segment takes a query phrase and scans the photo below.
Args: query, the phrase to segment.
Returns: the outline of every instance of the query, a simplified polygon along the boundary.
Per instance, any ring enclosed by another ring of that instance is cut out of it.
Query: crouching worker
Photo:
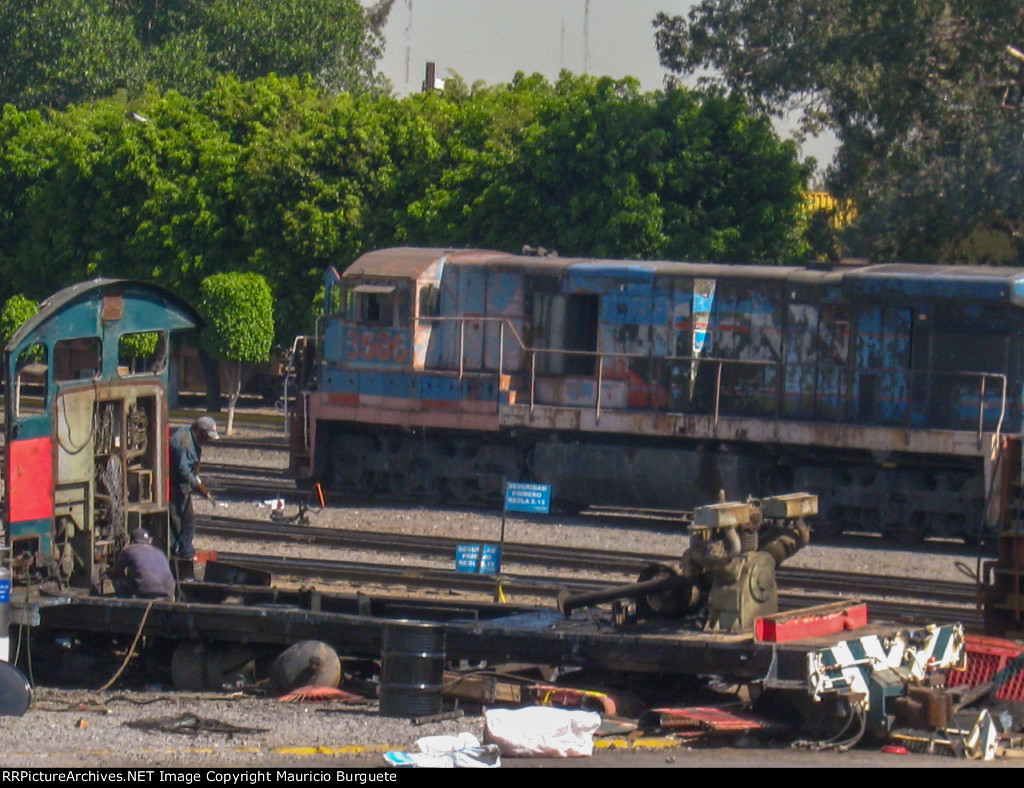
[[[117,595],[122,598],[131,597],[151,599],[174,597],[175,583],[167,557],[161,550],[153,545],[150,535],[146,530],[139,528],[132,532],[130,544],[123,549],[111,574]]]

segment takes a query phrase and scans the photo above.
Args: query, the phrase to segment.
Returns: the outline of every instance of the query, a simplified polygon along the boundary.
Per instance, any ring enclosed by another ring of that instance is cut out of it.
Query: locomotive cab
[[[348,364],[371,366],[406,366],[410,360],[410,349],[412,345],[411,329],[414,281],[400,278],[360,278],[353,279],[336,279],[328,282],[328,314],[334,319],[328,323],[326,339],[329,347],[340,347],[342,359]]]
[[[196,329],[202,322],[192,309],[160,287],[121,280],[96,280],[67,288],[43,303],[36,315],[24,324],[5,348],[6,411],[5,522],[14,582],[28,585],[44,582],[102,593],[113,591],[109,573],[133,528],[146,527],[159,547],[168,548],[167,460],[168,390],[171,332]]]

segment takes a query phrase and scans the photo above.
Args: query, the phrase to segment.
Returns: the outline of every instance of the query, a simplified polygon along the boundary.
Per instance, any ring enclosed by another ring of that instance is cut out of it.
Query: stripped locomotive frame
[[[820,496],[819,531],[870,530],[904,542],[935,535],[974,540],[998,528],[1019,472],[1024,316],[1024,269],[895,264],[829,268],[624,261],[510,255],[492,251],[398,248],[365,253],[341,274],[327,270],[325,311],[317,333],[314,372],[292,414],[292,472],[339,490],[452,503],[500,503],[505,479],[549,483],[560,506],[615,505],[688,510],[715,502],[807,490]]]
[[[159,547],[168,548],[168,390],[171,332],[197,329],[203,323],[191,307],[163,288],[135,281],[99,279],[68,287],[46,300],[5,346],[6,420],[4,522],[14,581],[21,584],[49,583],[103,593],[113,591],[108,574],[133,528],[146,527]]]

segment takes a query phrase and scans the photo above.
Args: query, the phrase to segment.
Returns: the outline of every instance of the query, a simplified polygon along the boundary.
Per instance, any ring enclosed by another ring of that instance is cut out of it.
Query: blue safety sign
[[[550,513],[551,485],[534,483],[508,482],[506,487],[505,510],[536,513]]]
[[[493,544],[459,544],[456,549],[456,572],[463,572],[485,574],[498,574],[500,570],[500,546]]]

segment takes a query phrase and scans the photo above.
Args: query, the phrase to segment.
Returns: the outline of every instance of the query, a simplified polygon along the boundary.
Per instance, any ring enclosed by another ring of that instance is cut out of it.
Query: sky
[[[421,90],[428,61],[434,63],[436,77],[442,79],[457,73],[469,86],[478,81],[490,84],[510,82],[517,72],[539,73],[554,81],[561,70],[618,78],[632,76],[640,80],[643,90],[659,90],[668,72],[659,64],[654,42],[653,20],[658,11],[684,16],[695,0],[395,0],[385,29],[386,49],[379,66],[399,96]],[[803,156],[816,156],[821,169],[831,158],[835,143],[830,139],[810,142],[802,148]],[[778,127],[783,136],[790,134],[787,126]],[[361,0],[364,6],[374,5],[374,0]]]

